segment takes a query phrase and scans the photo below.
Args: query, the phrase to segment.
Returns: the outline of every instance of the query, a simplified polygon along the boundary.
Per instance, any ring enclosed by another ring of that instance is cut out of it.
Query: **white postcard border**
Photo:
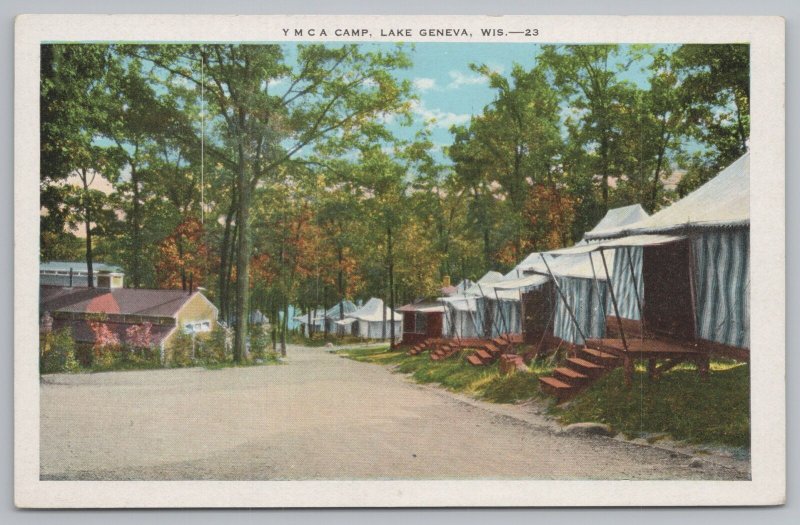
[[[781,504],[785,497],[786,464],[785,413],[785,67],[784,20],[778,17],[643,16],[342,16],[104,15],[25,15],[17,18],[15,61],[15,275],[15,503],[21,507],[273,507],[514,506],[753,505]],[[227,41],[260,42],[305,40],[356,41],[367,39],[282,35],[281,28],[336,27],[372,27],[372,41],[392,41],[396,38],[377,36],[377,28],[397,26],[400,22],[418,35],[420,28],[465,27],[474,36],[442,38],[413,36],[409,41],[571,43],[683,43],[750,42],[751,50],[751,258],[755,262],[751,276],[751,385],[752,481],[410,481],[190,481],[106,482],[39,480],[39,382],[37,340],[39,145],[39,44],[48,41]],[[477,37],[480,28],[514,26],[539,28],[536,39],[523,36],[496,38]]]

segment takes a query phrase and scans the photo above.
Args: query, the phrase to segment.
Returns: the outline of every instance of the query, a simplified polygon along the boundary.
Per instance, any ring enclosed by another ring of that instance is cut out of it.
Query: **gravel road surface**
[[[534,405],[496,405],[468,399],[435,387],[417,385],[386,367],[352,361],[318,348],[290,347],[285,365],[208,370],[201,368],[44,376],[41,385],[41,479],[124,480],[451,479],[748,479],[747,471],[705,459],[700,467],[689,467],[690,456],[604,437],[565,434]]]

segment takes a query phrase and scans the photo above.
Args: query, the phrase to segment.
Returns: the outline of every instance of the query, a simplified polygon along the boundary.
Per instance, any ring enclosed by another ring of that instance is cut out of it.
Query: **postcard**
[[[784,20],[774,17],[22,15],[16,21],[15,140],[15,494],[18,507],[312,507],[777,505],[785,498]]]

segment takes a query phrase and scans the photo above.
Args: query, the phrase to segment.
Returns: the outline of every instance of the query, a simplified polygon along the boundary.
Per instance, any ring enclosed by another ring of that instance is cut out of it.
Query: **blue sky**
[[[514,44],[470,43],[417,43],[408,51],[414,64],[410,69],[399,72],[398,76],[411,81],[419,101],[414,109],[415,125],[410,129],[391,123],[392,131],[401,138],[410,138],[425,120],[431,122],[432,140],[439,148],[450,145],[452,140],[449,128],[454,124],[467,124],[471,116],[480,114],[485,106],[491,103],[495,92],[489,87],[487,79],[471,71],[469,67],[471,63],[486,64],[492,69],[508,75],[516,62],[526,69],[533,68],[541,49],[540,45],[523,43]],[[620,76],[643,87],[647,86],[646,76],[642,69],[642,64],[635,64]],[[395,46],[388,44],[370,44],[370,46]]]

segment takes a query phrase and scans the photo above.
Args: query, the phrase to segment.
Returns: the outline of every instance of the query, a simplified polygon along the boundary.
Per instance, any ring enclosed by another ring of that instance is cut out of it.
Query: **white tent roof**
[[[441,300],[449,305],[455,310],[464,311],[477,311],[477,297],[473,295],[469,296],[460,295],[460,296],[443,297]]]
[[[462,293],[465,291],[474,284],[471,280],[467,279],[463,279],[456,287],[457,293]]]
[[[749,166],[750,154],[746,153],[712,179],[679,201],[649,217],[621,229],[613,236],[647,233],[667,233],[688,226],[732,226],[749,224],[749,204],[750,190]],[[587,238],[597,238],[595,234],[587,234]]]
[[[609,236],[621,230],[624,226],[636,223],[645,219],[649,216],[639,203],[627,206],[621,207],[608,210],[605,216],[601,220],[593,229],[586,233],[586,236],[592,238],[599,238],[605,236]]]
[[[466,290],[465,290],[464,294],[478,296],[483,294],[487,286],[485,286],[503,279],[503,275],[496,271],[489,271],[475,283]]]
[[[391,309],[387,307],[384,308],[384,304],[382,300],[378,298],[371,298],[364,305],[352,312],[345,315],[349,318],[371,322],[380,321],[381,323],[384,319],[384,309],[385,311],[385,320],[390,321],[392,316]],[[395,312],[394,317],[396,322],[402,320],[402,314],[398,312]]]
[[[325,311],[321,307],[312,311],[311,323],[321,323],[324,318],[338,320],[340,315],[339,308],[339,304],[342,304],[345,317],[350,313],[356,310],[355,304],[348,300],[344,300]],[[294,317],[294,320],[303,323],[308,322],[308,318],[307,313],[303,314],[300,314]]]

